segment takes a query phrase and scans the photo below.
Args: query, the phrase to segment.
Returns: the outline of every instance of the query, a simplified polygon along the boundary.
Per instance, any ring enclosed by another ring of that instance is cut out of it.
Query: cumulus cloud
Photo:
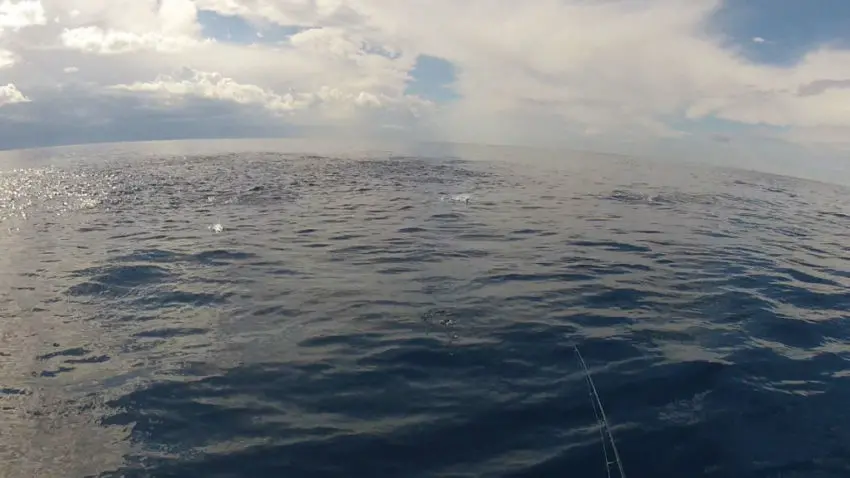
[[[244,15],[283,25],[337,26],[347,21],[346,28],[374,43],[412,54],[427,54],[445,59],[457,65],[461,73],[454,86],[462,99],[453,108],[439,112],[447,136],[473,135],[478,139],[539,135],[542,129],[563,130],[580,136],[621,135],[668,137],[688,136],[671,119],[699,120],[712,117],[749,125],[816,127],[850,124],[850,111],[840,106],[846,103],[845,91],[824,91],[810,98],[795,94],[798,89],[827,75],[850,78],[845,51],[825,48],[812,52],[797,65],[784,68],[753,63],[706,33],[709,20],[722,3],[710,0],[678,1],[607,2],[590,5],[586,2],[541,1],[535,2],[444,1],[391,3],[374,0],[303,2],[204,0],[202,6],[227,15]],[[337,45],[326,43],[321,48],[345,54]]]
[[[199,71],[187,68],[177,74],[169,74],[159,75],[154,81],[112,85],[110,89],[119,91],[148,94],[157,99],[161,104],[173,106],[188,98],[195,98],[221,101],[261,108],[278,115],[289,116],[308,110],[322,110],[326,120],[356,117],[358,112],[364,110],[381,110],[401,107],[414,115],[431,105],[427,102],[413,98],[395,98],[384,94],[335,88],[325,85],[314,91],[289,91],[283,94],[252,84],[242,83],[216,72]]]
[[[0,86],[0,107],[12,104],[29,102],[31,100],[20,92],[14,84],[8,84],[4,86]]]
[[[86,10],[75,9],[65,12],[71,23],[82,25],[64,29],[60,37],[63,45],[69,48],[97,54],[120,54],[143,50],[149,50],[166,53],[179,51],[196,46],[202,41],[199,37],[200,27],[197,21],[197,8],[191,0],[162,0],[156,3],[149,0],[140,0],[131,5],[125,0],[117,0],[112,7],[90,8],[104,2],[92,1],[79,6],[91,7]]]
[[[631,151],[639,145],[650,151],[657,142],[695,140],[703,120],[723,120],[758,133],[806,144],[836,144],[850,124],[850,87],[850,51],[830,44],[815,48],[791,65],[778,66],[753,61],[713,28],[714,14],[724,5],[721,0],[648,0],[593,2],[582,0],[538,0],[527,2],[492,0],[411,0],[403,2],[380,0],[27,0],[1,0],[0,7],[0,64],[5,78],[26,89],[36,103],[83,92],[79,102],[96,97],[116,102],[116,113],[101,107],[97,114],[120,117],[117,110],[129,96],[145,104],[187,112],[200,101],[265,112],[286,124],[323,124],[374,125],[374,130],[416,132],[430,138],[469,141],[572,145],[619,144]],[[453,101],[430,100],[410,93],[408,87],[419,55],[439,58],[454,65]],[[255,28],[247,43],[229,43],[227,35],[204,28],[202,16],[211,14]],[[726,143],[706,131],[706,143],[728,148],[747,145],[741,134]],[[272,27],[291,32],[281,41],[266,41],[261,31]],[[763,37],[743,38],[744,45],[767,43]]]
[[[47,22],[43,6],[39,0],[3,0],[0,4],[0,32],[6,29],[16,31],[29,26],[38,25],[43,25]]]
[[[113,85],[112,89],[134,92],[151,93],[157,95],[165,102],[188,96],[226,101],[242,104],[252,104],[277,112],[289,112],[299,109],[305,109],[310,106],[311,98],[307,95],[299,95],[299,99],[290,93],[282,95],[264,89],[256,85],[239,83],[218,73],[197,71],[186,69],[181,76],[165,75],[160,75],[153,81]]]

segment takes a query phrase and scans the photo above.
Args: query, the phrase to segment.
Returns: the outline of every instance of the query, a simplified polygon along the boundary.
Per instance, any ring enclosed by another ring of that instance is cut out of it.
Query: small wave
[[[662,175],[626,163],[610,168],[602,162],[564,174],[495,163],[408,157],[303,157],[273,153],[120,157],[110,153],[83,166],[21,171],[0,175],[0,218],[21,231],[0,238],[0,324],[1,407],[13,412],[8,444],[48,443],[31,463],[25,461],[33,450],[14,450],[1,457],[9,475],[30,476],[36,464],[42,476],[331,476],[396,476],[414,468],[419,475],[593,476],[605,474],[593,409],[572,346],[580,344],[616,434],[627,470],[636,476],[773,476],[771,469],[838,477],[846,469],[850,432],[839,425],[850,391],[846,329],[850,295],[849,228],[839,208],[847,190],[794,181],[744,180],[672,167]],[[94,457],[108,457],[114,461],[77,472]],[[78,447],[48,446],[51,435]]]

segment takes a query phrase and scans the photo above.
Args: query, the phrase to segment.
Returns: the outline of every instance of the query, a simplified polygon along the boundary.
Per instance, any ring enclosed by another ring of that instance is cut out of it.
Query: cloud
[[[738,81],[731,81],[723,88],[702,97],[692,99],[687,115],[691,118],[699,118],[711,116],[745,124],[761,124],[779,127],[837,127],[850,125],[850,110],[843,106],[850,100],[850,89],[823,86],[841,84],[846,80],[834,80],[826,78],[850,78],[850,52],[824,49],[809,54],[798,64],[789,68],[774,68],[750,66],[746,69],[740,67],[737,72],[744,73]]]
[[[191,0],[162,0],[157,3],[150,0],[140,0],[131,6],[124,0],[116,3],[119,8],[123,7],[127,10],[115,10],[105,6],[100,9],[90,7],[104,3],[100,1],[87,2],[88,10],[75,9],[63,12],[75,23],[82,23],[84,25],[64,29],[60,36],[63,45],[68,48],[99,54],[120,54],[143,50],[148,50],[166,53],[179,51],[196,46],[203,41],[199,37],[200,27],[197,21],[197,8]],[[107,28],[96,24],[84,24],[87,21],[108,24]]]
[[[277,112],[290,112],[295,110],[309,108],[313,98],[309,95],[301,95],[297,97],[291,94],[280,95],[271,91],[266,90],[256,85],[239,83],[218,73],[195,71],[187,68],[181,76],[161,75],[151,82],[138,82],[131,84],[122,84],[111,86],[112,89],[134,92],[157,94],[161,100],[167,104],[175,99],[179,99],[183,97],[194,97],[226,101],[241,104],[251,104]]]
[[[14,84],[8,84],[4,86],[0,86],[0,107],[13,104],[29,102],[31,100],[20,92]]]
[[[0,143],[11,148],[93,142],[137,140],[255,136],[263,137],[302,134],[299,130],[279,121],[265,110],[254,107],[189,97],[184,99],[178,108],[164,106],[143,96],[125,95],[105,95],[101,92],[87,90],[81,87],[67,87],[48,104],[39,101],[7,106],[0,109]]]
[[[293,124],[312,124],[323,123],[328,126],[337,126],[341,123],[363,120],[368,117],[375,121],[386,121],[388,117],[366,113],[370,111],[392,115],[400,110],[414,117],[431,106],[429,102],[410,97],[393,97],[385,94],[334,88],[325,85],[314,91],[291,91],[280,93],[252,84],[242,83],[216,72],[199,71],[187,68],[176,75],[159,75],[154,81],[112,85],[110,89],[123,92],[147,94],[163,107],[177,107],[189,100],[198,99],[220,101],[267,111],[278,118],[285,117]],[[374,131],[383,127],[377,123],[371,126]]]
[[[38,25],[43,25],[47,22],[43,5],[37,0],[3,0],[0,4],[0,32],[9,29],[15,31],[31,26]]]
[[[61,35],[61,41],[66,47],[92,53],[105,54],[118,54],[144,50],[149,50],[161,52],[175,52],[197,45],[197,41],[191,37],[183,36],[171,36],[158,32],[137,33],[113,30],[105,30],[95,26],[89,26],[64,30]]]
[[[0,49],[0,69],[8,67],[14,64],[16,60],[14,53],[10,51],[6,50]]]
[[[593,147],[651,153],[669,142],[723,148],[723,154],[749,147],[764,138],[820,147],[840,145],[844,128],[850,128],[850,52],[835,43],[814,47],[793,64],[778,66],[758,62],[741,53],[769,41],[762,37],[744,37],[735,45],[716,23],[721,0],[636,0],[632,1],[540,0],[519,3],[505,0],[406,0],[159,0],[4,0],[0,9],[0,64],[5,80],[24,88],[33,102],[26,104],[28,123],[50,120],[53,128],[62,129],[53,118],[38,118],[38,103],[63,102],[113,123],[141,118],[162,122],[166,110],[183,119],[213,106],[232,110],[231,119],[256,114],[280,127],[349,127],[357,131],[396,132],[432,139]],[[434,58],[454,73],[443,99],[427,101],[410,90],[421,58]],[[704,125],[720,120],[740,129],[733,135],[719,135]],[[227,41],[227,20],[248,29],[238,43]],[[212,15],[221,20],[218,30],[202,21]],[[140,116],[125,116],[130,103]]]
[[[451,136],[469,135],[479,139],[504,137],[506,131],[515,136],[538,136],[543,129],[564,130],[579,136],[622,136],[679,137],[688,136],[667,120],[674,116],[692,120],[714,117],[746,124],[781,127],[848,124],[850,117],[840,98],[827,94],[807,100],[793,93],[802,84],[816,80],[827,71],[850,77],[841,61],[847,52],[825,48],[812,53],[801,63],[785,69],[752,63],[725,46],[722,40],[707,35],[707,24],[720,2],[698,0],[693,2],[664,1],[588,3],[547,1],[518,3],[458,2],[430,2],[422,5],[369,2],[347,3],[360,14],[348,16],[362,22],[351,27],[377,43],[448,60],[460,70],[455,88],[463,99],[440,119]],[[326,2],[338,7],[315,8],[308,14],[301,8],[290,8],[287,3],[266,3],[253,11],[271,21],[302,22],[307,25],[333,23],[344,2]]]
[[[20,1],[2,0],[0,3],[0,70],[14,65],[19,58],[15,52],[3,48],[4,40],[12,34],[33,26],[43,25],[47,23],[44,9],[41,3],[37,0],[24,0]]]
[[[850,79],[839,80],[822,79],[824,80],[817,80],[799,87],[797,95],[802,96],[815,96],[821,94],[830,89],[846,89],[850,88]]]

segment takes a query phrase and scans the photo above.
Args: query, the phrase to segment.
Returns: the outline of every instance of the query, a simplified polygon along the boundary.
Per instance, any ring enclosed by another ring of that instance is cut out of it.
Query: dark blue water
[[[107,146],[10,153],[0,159],[0,477],[607,477],[598,425],[573,345],[581,348],[602,400],[628,477],[850,477],[850,264],[848,190],[839,186],[755,173],[593,156],[491,148],[443,150],[430,154],[380,150],[327,153],[259,143],[178,143]]]

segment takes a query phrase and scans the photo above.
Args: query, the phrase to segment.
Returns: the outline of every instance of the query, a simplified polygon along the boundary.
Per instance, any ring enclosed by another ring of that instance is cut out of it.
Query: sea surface
[[[269,141],[120,144],[12,152],[0,154],[0,477],[607,477],[609,469],[585,373],[574,351],[578,346],[597,389],[628,477],[848,477],[850,467],[850,190],[842,186],[745,171],[587,154],[470,146],[351,148]]]

